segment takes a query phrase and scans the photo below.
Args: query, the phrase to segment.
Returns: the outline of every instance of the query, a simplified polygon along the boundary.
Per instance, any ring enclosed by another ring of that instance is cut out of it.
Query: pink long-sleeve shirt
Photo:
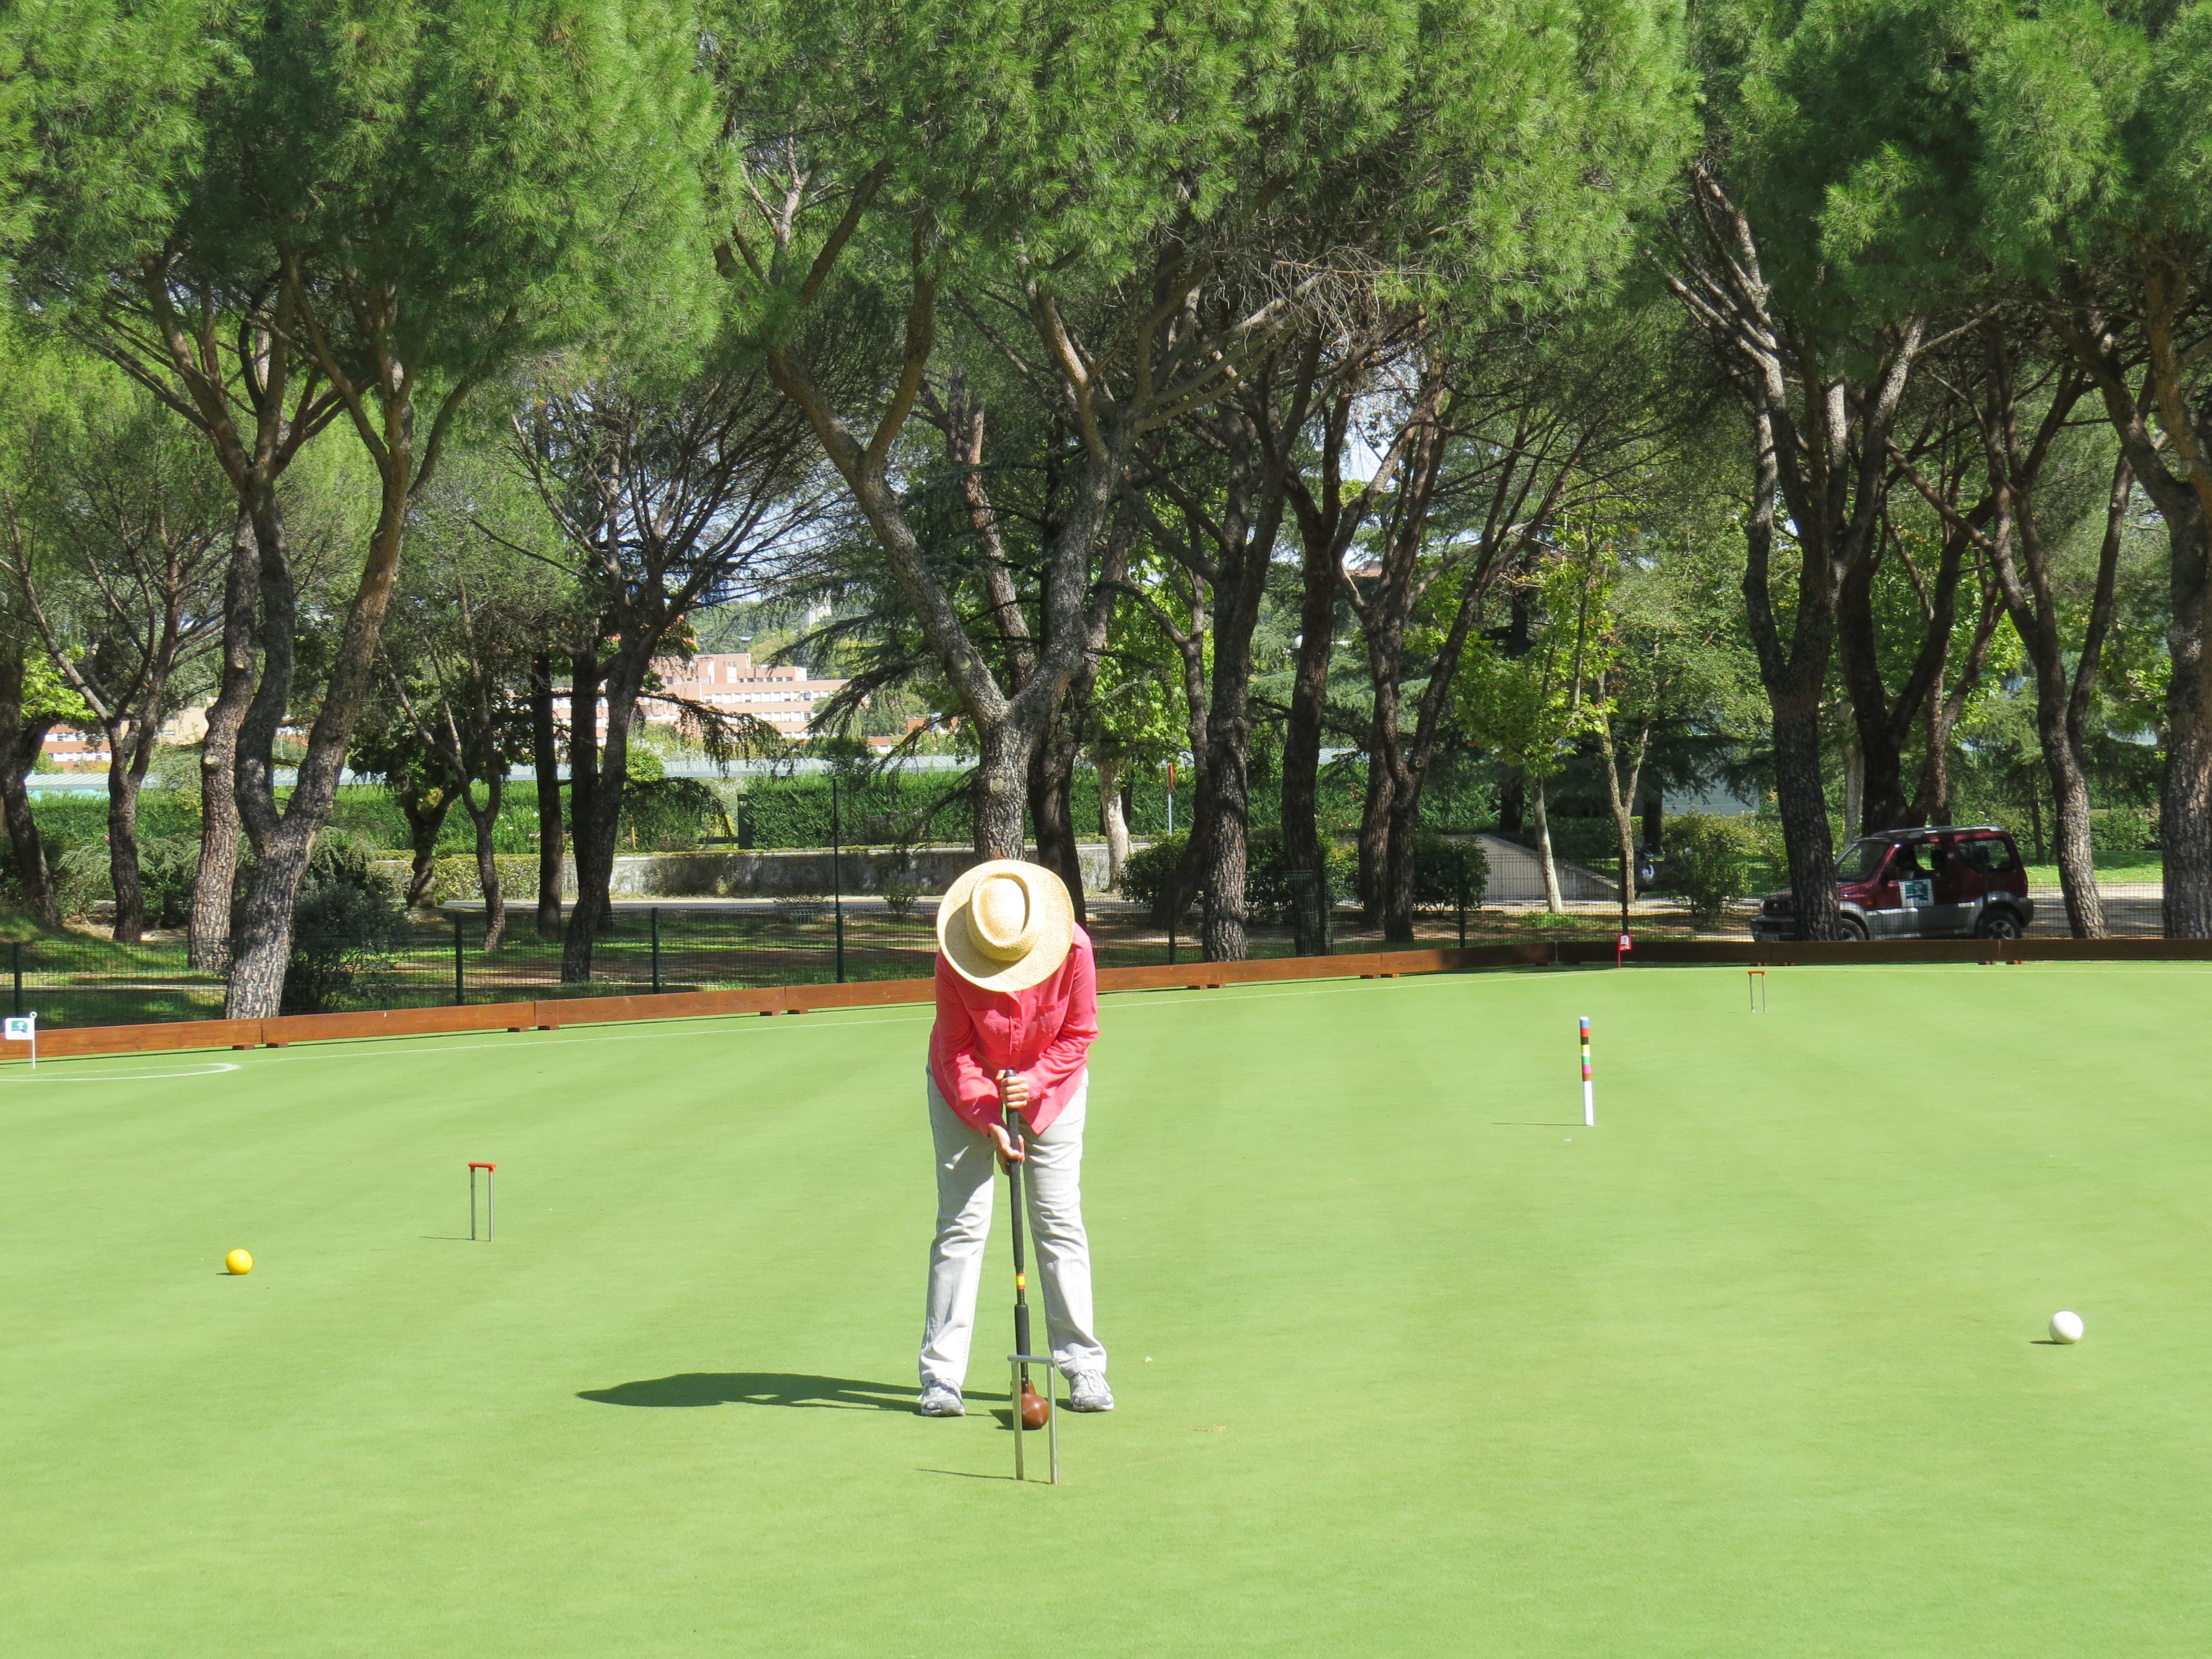
[[[940,954],[934,969],[936,1016],[929,1046],[930,1074],[949,1106],[980,1130],[999,1117],[998,1072],[1009,1069],[1023,1074],[1029,1085],[1030,1102],[1024,1113],[1032,1132],[1044,1131],[1066,1105],[1085,1071],[1089,1047],[1097,1034],[1095,968],[1091,941],[1079,926],[1068,956],[1052,976],[1032,988],[1012,994],[985,990],[957,975]]]

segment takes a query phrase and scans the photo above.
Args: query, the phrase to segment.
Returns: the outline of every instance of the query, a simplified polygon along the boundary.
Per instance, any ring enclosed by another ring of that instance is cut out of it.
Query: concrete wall
[[[827,896],[833,888],[832,856],[826,849],[709,852],[617,856],[611,886],[617,897]],[[847,850],[841,856],[837,874],[844,893],[880,893],[888,882],[903,876],[926,895],[939,895],[977,860],[971,848],[926,848],[902,852],[892,849]],[[1085,884],[1089,890],[1102,886],[1107,875],[1103,843],[1082,848]]]
[[[832,855],[825,849],[758,851],[708,851],[617,856],[611,887],[618,901],[660,898],[820,896],[832,892]],[[924,848],[905,852],[890,849],[847,849],[841,856],[842,888],[847,895],[880,893],[888,880],[903,875],[926,896],[940,895],[957,875],[978,860],[967,848]],[[509,904],[535,902],[535,858],[501,859],[502,884]],[[1106,851],[1103,842],[1081,847],[1085,890],[1099,891],[1106,880]],[[474,862],[467,860],[465,880],[457,878],[447,897],[465,899],[474,896]],[[404,884],[409,866],[404,860],[378,860],[376,866],[398,884]],[[573,860],[564,863],[564,896],[573,897],[576,890]]]

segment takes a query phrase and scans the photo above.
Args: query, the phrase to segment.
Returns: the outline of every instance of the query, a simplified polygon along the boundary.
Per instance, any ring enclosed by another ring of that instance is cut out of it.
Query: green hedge
[[[925,830],[921,819],[933,805],[961,785],[963,775],[950,770],[924,773],[899,772],[836,781],[839,830],[844,845],[887,845],[906,841],[961,843],[973,839],[973,816],[963,795],[930,816]],[[812,775],[786,779],[750,779],[738,806],[740,841],[749,848],[775,850],[828,847],[832,840],[832,778]]]
[[[841,782],[841,813],[848,845],[882,845],[908,838],[920,814],[963,781],[961,773],[895,773]],[[751,781],[743,798],[741,834],[747,846],[765,849],[822,847],[830,841],[830,779],[817,776]],[[1426,830],[1460,831],[1486,828],[1495,821],[1496,791],[1470,767],[1439,771],[1424,789],[1421,819]],[[1316,816],[1325,837],[1354,835],[1364,805],[1364,766],[1339,763],[1324,767],[1316,790]],[[1169,800],[1164,769],[1155,768],[1127,779],[1128,829],[1137,837],[1155,838],[1168,833]],[[1096,773],[1078,768],[1070,805],[1078,835],[1088,840],[1103,835]],[[956,799],[934,816],[925,839],[957,845],[972,840],[972,816],[965,799]],[[1251,787],[1250,822],[1255,831],[1280,828],[1279,780],[1255,775]],[[1181,771],[1174,804],[1176,830],[1187,832],[1196,805],[1187,769]]]

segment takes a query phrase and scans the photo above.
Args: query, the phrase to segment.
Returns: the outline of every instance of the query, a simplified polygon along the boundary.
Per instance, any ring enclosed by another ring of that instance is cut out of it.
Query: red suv
[[[2017,938],[2030,926],[2035,911],[2016,847],[2009,833],[1991,826],[1965,828],[1948,826],[1885,831],[1853,841],[1837,862],[1838,894],[1844,937],[1855,939],[1949,937]],[[1785,891],[1767,896],[1753,924],[1753,939],[1768,943],[1798,938],[1792,895]]]

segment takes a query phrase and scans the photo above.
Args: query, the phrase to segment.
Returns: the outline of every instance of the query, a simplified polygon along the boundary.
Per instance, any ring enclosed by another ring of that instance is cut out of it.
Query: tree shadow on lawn
[[[682,1408],[738,1404],[792,1407],[913,1412],[918,1388],[802,1374],[747,1373],[684,1373],[622,1383],[605,1389],[579,1391],[578,1398],[592,1402],[633,1407]]]

